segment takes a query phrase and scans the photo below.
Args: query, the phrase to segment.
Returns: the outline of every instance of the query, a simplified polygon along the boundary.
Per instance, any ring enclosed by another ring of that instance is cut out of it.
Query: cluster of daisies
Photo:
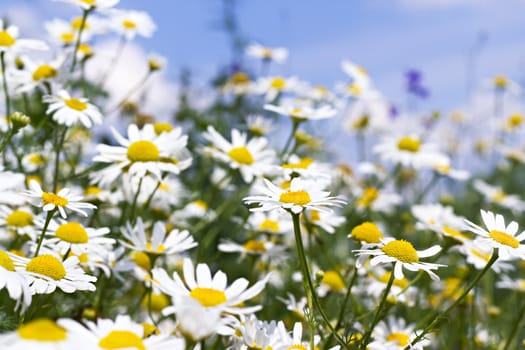
[[[55,19],[43,25],[49,41],[28,39],[9,21],[0,20],[0,154],[0,348],[13,349],[249,349],[272,350],[359,349],[382,350],[464,348],[516,348],[521,340],[521,318],[525,311],[500,302],[525,291],[525,279],[519,278],[525,256],[525,231],[520,231],[520,214],[525,211],[519,176],[525,157],[519,134],[524,125],[520,109],[521,86],[501,74],[480,84],[481,104],[445,115],[394,104],[378,90],[364,67],[344,59],[341,63],[342,80],[332,88],[312,84],[297,77],[272,74],[288,58],[288,50],[252,43],[244,51],[252,61],[228,73],[212,104],[205,108],[191,93],[181,96],[182,110],[174,120],[142,110],[151,75],[164,69],[166,60],[155,54],[143,62],[144,76],[117,96],[107,87],[114,81],[113,71],[125,58],[124,47],[137,36],[151,37],[157,26],[146,12],[118,9],[119,0],[57,0],[55,6],[73,6],[79,15],[68,20]],[[113,54],[95,45],[102,36],[118,37]],[[335,164],[328,155],[337,151],[348,163]],[[446,318],[461,320],[456,325],[439,323]],[[106,66],[92,61],[98,56]]]

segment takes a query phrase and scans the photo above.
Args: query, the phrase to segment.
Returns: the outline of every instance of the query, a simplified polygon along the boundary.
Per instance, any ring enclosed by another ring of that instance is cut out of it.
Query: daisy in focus
[[[343,206],[347,202],[340,197],[336,196],[330,196],[330,192],[322,190],[317,182],[303,180],[299,178],[293,178],[288,189],[284,189],[275,185],[267,179],[264,179],[265,186],[260,186],[254,190],[260,192],[261,195],[248,196],[242,200],[247,204],[258,204],[260,205],[249,209],[252,211],[269,211],[279,209],[287,210],[295,214],[299,214],[305,209],[309,209],[321,211],[331,211],[325,207],[336,206]]]
[[[61,90],[55,95],[48,95],[43,97],[43,102],[50,104],[45,114],[53,115],[53,119],[59,124],[70,127],[80,121],[86,128],[90,128],[94,125],[102,124],[102,115],[97,107],[89,103],[89,100],[85,98],[72,98],[67,91]]]
[[[86,210],[96,209],[96,206],[92,204],[80,201],[84,197],[72,194],[69,188],[63,188],[58,193],[44,192],[38,182],[32,179],[29,183],[29,189],[25,193],[29,198],[33,205],[40,207],[46,212],[50,212],[56,210],[60,213],[61,217],[65,219],[67,216],[66,209],[73,211],[87,217],[88,215]]]
[[[246,54],[249,56],[261,59],[264,61],[273,61],[282,65],[286,60],[288,56],[288,50],[284,48],[279,47],[277,48],[273,48],[261,45],[257,43],[253,43],[246,48]]]
[[[466,222],[470,231],[482,237],[476,238],[476,239],[481,245],[495,249],[498,249],[499,256],[502,260],[525,259],[525,244],[521,244],[525,237],[525,231],[518,234],[518,222],[512,221],[506,226],[504,216],[500,214],[494,214],[493,212],[480,210],[483,222],[486,228],[481,227],[468,220]]]
[[[420,262],[420,258],[424,258],[433,256],[439,253],[442,249],[439,245],[435,245],[423,251],[417,251],[410,242],[403,240],[397,240],[393,238],[382,238],[379,244],[364,245],[363,249],[355,250],[359,258],[356,264],[358,268],[362,267],[364,262],[369,256],[373,257],[370,262],[371,266],[394,263],[394,277],[399,280],[404,278],[403,268],[412,271],[424,271],[434,280],[439,280],[439,277],[432,271],[446,265],[424,262]]]
[[[270,166],[275,162],[275,153],[273,149],[269,148],[267,139],[263,137],[255,137],[248,141],[246,133],[241,133],[236,129],[232,129],[231,134],[231,142],[228,141],[211,126],[209,126],[204,136],[212,145],[205,148],[205,152],[209,152],[213,157],[228,164],[233,169],[239,169],[244,181],[248,183],[252,181],[254,177],[259,177],[265,174]]]
[[[423,339],[415,344],[410,343],[418,336],[414,325],[412,324],[407,325],[404,319],[397,319],[392,316],[389,316],[386,321],[381,321],[374,330],[372,335],[374,339],[374,341],[368,345],[370,350],[401,350],[408,346],[411,349],[418,350],[422,350],[431,344],[431,341],[427,339]]]

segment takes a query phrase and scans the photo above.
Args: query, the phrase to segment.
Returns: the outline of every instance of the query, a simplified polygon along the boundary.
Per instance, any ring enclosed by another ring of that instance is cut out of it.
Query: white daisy
[[[505,225],[505,220],[502,214],[494,214],[493,212],[481,210],[482,219],[486,229],[475,224],[468,220],[466,222],[470,230],[481,237],[476,239],[480,244],[494,249],[498,249],[499,253],[499,257],[503,260],[520,259],[525,259],[525,244],[521,244],[525,239],[525,231],[524,231],[517,235],[518,229],[518,222],[512,221],[507,225]]]
[[[264,117],[264,116],[257,114],[253,114],[246,117],[246,122],[248,130],[254,135],[259,136],[263,136],[268,134],[275,128],[271,120]]]
[[[520,213],[525,211],[525,202],[518,195],[506,193],[500,186],[496,186],[490,185],[480,179],[476,179],[473,183],[473,187],[490,203],[495,203],[505,208],[509,209],[515,213]]]
[[[493,250],[493,248],[482,243],[477,240],[472,241],[468,240],[464,241],[462,245],[455,248],[466,258],[466,262],[474,267],[475,269],[480,270],[484,269],[489,261],[490,261]],[[498,259],[492,264],[491,269],[497,273],[507,272],[514,270],[513,264],[509,261],[505,261],[501,259]]]
[[[254,91],[257,93],[265,95],[265,101],[270,102],[275,100],[277,96],[283,93],[288,92],[293,92],[297,90],[300,85],[300,81],[296,77],[292,77],[286,78],[279,76],[274,76],[272,77],[266,77],[260,78],[255,82]]]
[[[0,227],[2,227],[10,233],[14,233],[21,236],[26,235],[34,239],[36,238],[36,232],[35,217],[30,208],[26,207],[20,207],[16,209],[11,208],[6,206],[0,206]]]
[[[275,61],[276,63],[283,64],[286,60],[288,56],[288,49],[279,47],[273,48],[264,46],[257,43],[252,44],[248,45],[245,51],[248,56],[259,58],[265,61]]]
[[[261,195],[257,195],[245,197],[243,201],[248,204],[259,204],[259,207],[250,208],[251,211],[269,211],[281,208],[290,211],[295,214],[299,214],[305,209],[309,209],[321,211],[331,211],[325,207],[334,206],[342,206],[347,202],[339,197],[329,196],[329,192],[321,190],[318,183],[313,181],[306,181],[299,178],[295,178],[291,181],[289,189],[285,189],[278,187],[269,181],[264,179],[265,186],[260,186],[254,190],[262,193]]]
[[[113,28],[116,32],[121,34],[128,40],[132,40],[137,34],[144,37],[151,37],[156,30],[156,26],[149,14],[143,11],[125,10],[113,10],[110,15],[110,22]]]
[[[254,231],[275,234],[286,234],[292,232],[293,228],[293,225],[289,217],[289,215],[285,215],[285,213],[277,211],[273,211],[269,212],[252,212],[248,218],[247,224],[247,228]]]
[[[115,6],[115,5],[119,3],[120,0],[53,0],[56,1],[64,2],[79,6],[83,9],[85,10],[96,9],[108,9]]]
[[[410,242],[403,240],[397,240],[393,238],[382,238],[379,244],[364,245],[363,249],[354,250],[359,256],[356,266],[360,268],[367,257],[374,256],[369,263],[373,266],[380,264],[385,264],[394,263],[394,277],[397,279],[404,279],[403,267],[410,271],[417,271],[421,270],[426,272],[433,280],[439,280],[439,277],[432,271],[446,265],[424,262],[420,262],[420,258],[425,258],[438,254],[442,249],[439,245],[435,245],[423,251],[417,251]]]
[[[373,350],[401,350],[408,346],[411,349],[418,350],[422,350],[431,344],[430,340],[426,339],[422,339],[415,344],[411,343],[416,337],[417,332],[414,325],[412,324],[407,325],[404,319],[399,318],[397,319],[393,316],[389,316],[386,321],[379,322],[375,328],[372,334],[374,341],[366,346]]]
[[[14,53],[22,51],[31,50],[47,50],[48,46],[43,42],[39,40],[27,39],[18,39],[19,31],[18,27],[12,25],[7,27],[5,21],[0,18],[0,52],[9,52]]]
[[[225,240],[218,244],[218,250],[227,253],[241,253],[241,256],[252,255],[259,256],[262,262],[266,262],[270,260],[272,263],[276,264],[286,258],[285,252],[287,247],[276,244],[268,240],[260,239],[250,239],[243,244],[239,244],[230,240]]]
[[[310,120],[317,120],[331,118],[337,114],[337,110],[330,106],[324,105],[319,107],[303,106],[283,105],[279,105],[265,104],[264,109],[283,115],[288,116],[293,119],[301,121]]]
[[[39,87],[42,91],[46,91],[45,85],[51,86],[52,91],[59,84],[58,80],[61,76],[62,72],[61,71],[66,58],[66,55],[61,54],[51,60],[43,61],[30,59],[29,57],[23,56],[20,58],[23,63],[23,69],[19,70],[12,70],[11,75],[13,80],[13,84],[17,93],[30,92]]]
[[[461,231],[466,229],[466,225],[463,217],[457,215],[453,212],[453,208],[448,206],[444,206],[440,204],[424,204],[420,205],[414,205],[411,209],[412,213],[417,220],[416,228],[423,230],[430,230],[440,235],[451,237],[462,242],[469,239],[469,237],[461,232]]]
[[[79,266],[79,261],[76,256],[72,256],[62,262],[60,258],[52,254],[44,254],[31,259],[26,258],[12,254],[9,254],[15,266],[15,270],[23,275],[26,279],[30,287],[32,294],[49,294],[54,292],[57,287],[65,293],[72,293],[78,290],[83,291],[95,291],[95,285],[93,284],[98,278],[86,274]]]
[[[7,291],[10,298],[17,301],[17,308],[20,304],[24,310],[26,308],[31,304],[32,294],[30,290],[29,285],[23,275],[22,275],[15,270],[15,266],[13,261],[10,257],[9,254],[2,250],[0,250],[0,290],[5,288]]]
[[[153,279],[162,292],[174,297],[176,305],[176,299],[180,296],[192,298],[204,307],[209,308],[218,308],[226,312],[235,314],[250,313],[260,310],[261,306],[244,307],[240,306],[243,302],[254,297],[263,290],[268,280],[268,276],[247,289],[249,282],[244,278],[240,278],[236,280],[229,286],[227,286],[227,276],[223,271],[218,271],[212,276],[208,265],[202,263],[197,265],[196,271],[191,260],[186,258],[183,264],[183,281],[175,271],[172,280],[165,270],[160,268],[156,268],[152,270]],[[171,313],[175,310],[171,308],[166,308],[163,313],[167,314]]]
[[[157,254],[170,255],[183,252],[193,248],[198,245],[187,230],[181,231],[175,229],[167,233],[165,223],[161,222],[156,222],[153,227],[151,236],[150,238],[146,237],[146,231],[142,219],[138,218],[135,226],[133,228],[129,223],[123,228],[122,233],[127,241],[120,241],[123,245],[131,249],[152,254]]]
[[[112,146],[101,144],[97,146],[98,155],[93,158],[94,162],[110,163],[110,165],[93,176],[94,181],[98,183],[103,187],[113,182],[126,171],[132,176],[142,177],[151,173],[157,180],[161,180],[164,173],[178,174],[192,164],[192,158],[186,147],[188,137],[182,134],[182,128],[177,128],[157,135],[152,124],[147,124],[140,131],[137,125],[131,123],[128,127],[128,139],[121,136],[116,130],[112,129],[113,134],[120,146]]]
[[[341,67],[344,72],[350,77],[351,81],[350,83],[344,86],[345,94],[353,97],[357,97],[364,93],[368,92],[371,88],[371,82],[370,78],[368,74],[364,68],[354,63],[344,59],[341,63]]]
[[[333,212],[327,212],[316,210],[307,210],[305,217],[308,223],[321,228],[327,232],[327,233],[332,234],[335,232],[335,228],[343,225],[346,221],[345,217],[340,216]]]
[[[38,207],[42,207],[44,211],[50,212],[48,211],[58,210],[62,218],[67,218],[66,209],[76,212],[87,217],[86,209],[94,209],[97,207],[92,204],[79,201],[84,198],[78,195],[70,194],[70,188],[62,188],[58,193],[44,192],[38,182],[32,179],[29,183],[29,190],[24,193],[31,199],[32,204]]]
[[[272,149],[268,147],[268,140],[263,137],[255,137],[247,142],[247,135],[238,131],[237,129],[232,129],[231,134],[231,144],[211,126],[209,126],[206,133],[203,136],[212,143],[212,146],[206,147],[204,152],[209,152],[211,155],[219,160],[227,163],[233,170],[238,168],[245,182],[251,182],[254,177],[259,177],[268,172],[268,167],[275,161],[275,153]]]
[[[47,95],[43,97],[43,101],[49,104],[46,114],[53,115],[53,119],[59,124],[70,127],[74,124],[80,122],[87,128],[91,128],[93,125],[102,124],[102,115],[98,108],[89,102],[89,100],[85,98],[72,98],[66,90],[61,90],[55,95]]]
[[[277,331],[277,326],[275,321],[270,322],[258,320],[255,315],[250,315],[247,317],[241,314],[241,322],[233,326],[231,334],[234,338],[233,350],[239,350],[252,349],[254,348],[264,350],[272,350],[280,339],[279,334]]]

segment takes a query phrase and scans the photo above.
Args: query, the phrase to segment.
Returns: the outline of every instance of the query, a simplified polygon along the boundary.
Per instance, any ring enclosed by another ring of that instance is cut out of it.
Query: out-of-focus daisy
[[[303,157],[301,158],[293,154],[288,158],[287,162],[275,167],[275,171],[283,173],[288,178],[292,178],[298,175],[304,179],[318,179],[316,180],[324,179],[329,180],[331,177],[331,168],[327,164],[321,163],[312,158],[308,157]]]
[[[265,100],[268,102],[274,101],[276,97],[285,92],[292,92],[296,90],[300,85],[299,80],[295,77],[286,78],[279,76],[275,76],[273,77],[266,77],[258,79],[256,83],[254,88],[255,92],[265,95]]]
[[[262,239],[252,239],[247,241],[243,244],[239,244],[235,242],[231,241],[225,241],[221,242],[218,246],[218,250],[223,252],[230,253],[241,253],[241,256],[250,255],[255,255],[260,257],[263,262],[270,260],[275,263],[280,260],[282,261],[285,256],[284,252],[286,249],[286,247],[278,245],[270,241]]]
[[[525,231],[517,235],[518,229],[518,222],[512,221],[507,225],[505,225],[505,220],[502,214],[494,214],[493,212],[481,210],[482,219],[486,229],[479,226],[468,220],[466,222],[470,230],[481,237],[476,239],[481,244],[494,249],[498,249],[499,253],[499,257],[503,260],[518,259],[525,259],[525,244],[521,244],[525,237]]]
[[[278,211],[273,211],[269,212],[255,212],[251,213],[248,219],[247,224],[247,228],[254,231],[275,234],[286,234],[292,232],[293,228],[293,225],[288,215],[283,215],[285,214]]]
[[[324,105],[319,107],[301,106],[301,107],[290,105],[279,105],[265,104],[264,109],[283,115],[287,116],[295,120],[303,121],[308,120],[317,120],[331,118],[337,114],[337,110],[330,106]]]
[[[439,277],[432,271],[444,266],[440,264],[420,262],[420,258],[424,258],[436,255],[441,251],[440,245],[435,245],[423,251],[417,251],[410,242],[403,240],[397,240],[393,238],[382,238],[379,244],[372,244],[363,248],[364,249],[354,250],[359,256],[356,266],[361,267],[363,263],[369,256],[373,257],[369,263],[373,266],[380,264],[385,264],[394,263],[394,277],[397,279],[404,279],[403,268],[411,271],[425,271],[433,280],[439,280]]]
[[[246,55],[254,57],[259,58],[265,61],[274,61],[277,63],[281,64],[285,62],[288,56],[288,51],[286,48],[276,47],[278,48],[273,48],[261,45],[257,43],[249,44],[246,50]]]
[[[94,176],[94,180],[102,185],[110,184],[125,172],[133,176],[141,177],[151,173],[156,179],[161,180],[163,173],[170,173],[177,174],[191,165],[192,158],[186,147],[187,141],[187,136],[182,134],[182,128],[177,128],[157,135],[152,124],[146,124],[141,131],[136,124],[131,124],[128,128],[128,139],[124,138],[116,130],[112,129],[115,138],[120,145],[112,146],[101,144],[97,146],[97,150],[100,154],[94,157],[94,162],[111,163],[111,165]]]
[[[418,350],[422,350],[431,344],[430,339],[423,339],[414,345],[412,342],[417,336],[417,332],[414,325],[412,324],[407,325],[404,319],[397,319],[393,316],[389,316],[386,321],[379,322],[372,334],[374,341],[367,346],[372,350],[383,350],[387,349],[390,350],[403,349],[408,346],[412,349]]]
[[[12,260],[16,271],[24,275],[30,287],[32,294],[49,294],[54,292],[58,288],[67,293],[72,293],[78,290],[83,291],[95,291],[95,285],[93,284],[98,278],[87,274],[79,266],[79,261],[76,256],[72,256],[63,261],[58,257],[52,254],[45,254],[30,259],[12,254],[9,254]]]
[[[502,289],[509,289],[515,291],[522,292],[520,293],[525,293],[525,279],[521,278],[514,279],[506,275],[502,275],[501,280],[497,282],[496,283],[496,287]]]
[[[33,239],[37,235],[35,234],[36,228],[35,221],[35,217],[30,208],[24,207],[20,207],[15,209],[5,206],[0,206],[0,226],[7,230],[9,233],[13,233],[20,236],[27,235]]]
[[[332,270],[328,270],[323,272],[319,287],[318,286],[317,291],[320,297],[326,296],[329,292],[336,293],[344,293],[346,290],[345,282],[343,280],[339,272]]]
[[[273,349],[279,339],[275,320],[270,322],[258,320],[255,315],[249,315],[249,317],[245,317],[241,314],[241,322],[233,326],[234,328],[231,333],[234,337],[234,342],[233,349],[238,350],[254,348],[258,349],[267,350]]]
[[[31,304],[31,293],[29,285],[23,275],[15,271],[15,266],[13,261],[6,251],[0,250],[0,290],[5,288],[7,291],[10,298],[17,301],[17,306],[20,305],[25,309]]]
[[[367,92],[371,87],[371,81],[366,70],[362,67],[354,63],[347,60],[343,60],[341,64],[342,70],[351,78],[351,82],[345,86],[346,93],[351,96],[355,97],[360,95],[364,92]]]
[[[110,20],[113,28],[116,32],[121,34],[128,40],[132,40],[137,35],[150,38],[156,29],[156,26],[149,14],[143,11],[125,10],[115,10],[111,12]]]
[[[305,317],[304,310],[306,309],[307,303],[306,297],[301,297],[298,301],[293,294],[289,293],[287,293],[287,299],[278,297],[276,298],[278,299],[286,305],[286,308],[300,318],[304,319]]]
[[[165,270],[160,268],[156,268],[152,270],[153,279],[161,291],[175,298],[182,296],[190,297],[206,308],[218,308],[226,312],[236,314],[251,313],[261,309],[261,306],[244,307],[240,306],[243,302],[254,297],[263,290],[268,280],[268,276],[247,289],[249,281],[243,278],[236,279],[230,286],[227,286],[227,275],[221,271],[217,271],[213,276],[207,264],[198,264],[195,271],[192,261],[186,258],[183,264],[183,281],[175,271],[172,280]],[[167,308],[165,314],[175,310]]]
[[[15,173],[10,171],[4,171],[0,165],[0,204],[19,206],[26,204],[26,197],[22,194],[25,187],[25,175],[19,173]]]
[[[97,107],[91,104],[87,98],[77,98],[71,97],[67,91],[61,90],[55,95],[48,95],[43,97],[43,101],[49,104],[49,106],[46,112],[49,115],[53,115],[53,119],[59,124],[70,127],[74,124],[81,122],[86,128],[90,128],[94,125],[102,123],[102,115]]]
[[[281,320],[277,325],[280,338],[279,342],[272,348],[275,350],[289,350],[287,349],[315,350],[310,348],[310,344],[306,341],[302,341],[303,331],[302,327],[302,323],[298,322],[295,323],[293,329],[291,337],[285,327],[284,323]],[[320,336],[316,335],[314,337],[314,345],[318,344],[320,340]],[[338,345],[327,350],[337,350],[341,347]]]
[[[487,79],[481,82],[481,86],[483,89],[490,90],[498,92],[508,92],[514,95],[518,95],[522,92],[522,88],[519,83],[512,79],[504,75],[500,74]]]
[[[84,198],[78,195],[72,194],[69,188],[63,188],[58,193],[44,192],[38,182],[32,179],[29,183],[29,190],[24,193],[30,198],[33,205],[40,207],[45,211],[49,212],[50,211],[57,210],[63,218],[67,218],[66,209],[76,212],[84,216],[87,216],[86,209],[94,209],[97,207],[92,204],[79,201]]]
[[[93,349],[86,345],[84,339],[80,335],[70,331],[50,319],[44,318],[40,318],[29,321],[28,323],[21,325],[14,331],[0,335],[0,347],[4,349],[17,350],[37,349],[42,350],[62,350],[71,349],[86,350]]]
[[[29,92],[38,87],[44,90],[45,84],[53,88],[58,85],[58,80],[60,77],[62,67],[65,61],[66,55],[59,55],[55,58],[48,61],[37,61],[25,56],[21,58],[24,67],[20,70],[14,70],[11,75],[13,80],[13,84],[17,93]]]
[[[495,203],[505,208],[509,209],[515,213],[520,213],[525,211],[525,202],[518,195],[506,193],[500,186],[496,186],[490,185],[480,179],[476,179],[473,183],[473,187],[490,203]]]
[[[148,67],[151,72],[160,70],[165,69],[168,63],[167,58],[157,53],[150,53],[148,56]]]
[[[27,154],[22,157],[22,165],[25,171],[30,172],[32,172],[38,169],[43,167],[46,164],[47,158],[44,154],[44,152],[33,152],[28,154]]]
[[[391,212],[394,208],[402,202],[402,198],[396,193],[388,193],[386,189],[379,189],[375,187],[371,186],[363,188],[357,187],[354,190],[354,195],[356,198],[355,204],[357,209],[360,211],[369,210],[375,212],[383,212],[387,213]]]
[[[416,228],[424,230],[427,229],[432,231],[440,235],[449,236],[462,242],[470,238],[461,232],[461,231],[466,229],[464,218],[454,214],[452,207],[446,206],[439,204],[423,204],[421,205],[416,205],[411,208],[412,213],[417,220]]]
[[[43,42],[39,40],[29,39],[18,39],[19,31],[18,27],[12,25],[8,26],[4,20],[0,19],[0,52],[7,52],[14,53],[22,51],[31,50],[47,50],[48,46]]]
[[[254,177],[259,177],[266,173],[269,166],[275,161],[275,153],[273,149],[269,148],[267,139],[263,137],[255,137],[247,142],[247,135],[238,131],[237,129],[232,129],[231,134],[231,144],[211,126],[209,126],[204,136],[207,140],[211,142],[212,146],[205,148],[205,152],[209,152],[214,157],[229,164],[232,169],[239,169],[240,172],[245,182],[251,182]]]
[[[133,227],[128,223],[121,232],[126,239],[121,241],[123,245],[131,249],[157,255],[159,254],[168,255],[179,253],[193,248],[198,245],[188,231],[180,231],[176,229],[172,230],[168,233],[166,231],[166,225],[162,222],[157,222],[153,225],[151,237],[150,238],[146,237],[146,231],[142,219],[138,218],[135,226]]]
[[[389,293],[388,298],[397,302],[405,303],[410,306],[414,305],[417,295],[417,288],[410,286],[406,278],[401,279],[394,279]],[[382,269],[375,268],[370,279],[370,283],[365,288],[365,293],[373,295],[378,299],[382,296],[390,278],[392,272],[387,272]]]
[[[299,178],[295,178],[291,181],[289,189],[284,189],[276,186],[268,180],[264,179],[265,186],[260,186],[257,190],[263,194],[245,197],[243,201],[248,204],[259,204],[259,207],[250,208],[251,211],[269,211],[281,208],[290,211],[295,214],[299,214],[305,209],[309,209],[321,211],[331,211],[325,207],[336,206],[343,206],[346,202],[342,198],[335,196],[330,196],[330,193],[321,189],[318,183],[311,181],[304,181]]]
[[[519,130],[524,123],[524,118],[523,114],[519,113],[514,113],[509,116],[505,121],[501,128],[502,128],[503,131],[508,132],[513,132]]]
[[[466,263],[473,265],[475,269],[480,270],[486,267],[491,258],[493,249],[485,244],[482,244],[478,241],[465,241],[462,245],[456,248],[466,259]],[[500,273],[508,271],[512,271],[514,267],[509,261],[505,261],[501,259],[497,259],[491,267],[492,270],[497,273]]]
[[[266,135],[272,131],[274,127],[272,121],[258,114],[253,114],[247,116],[246,124],[248,129],[253,135],[258,136],[262,136]]]
[[[56,1],[64,2],[79,6],[83,9],[85,10],[96,9],[108,9],[116,5],[121,0],[53,0]]]
[[[348,132],[364,133],[376,133],[385,130],[389,122],[390,112],[390,105],[380,93],[376,91],[371,91],[364,94],[357,100],[353,102],[343,114],[343,126]]]
[[[348,237],[363,243],[374,244],[380,243],[381,239],[383,239],[384,235],[376,224],[372,222],[363,222],[363,223],[354,227]]]
[[[232,93],[236,95],[242,95],[250,93],[254,91],[254,84],[248,74],[242,71],[237,71],[232,74],[228,79],[222,88],[222,92],[226,94],[228,93]]]
[[[323,212],[316,210],[307,210],[305,215],[308,223],[321,228],[328,233],[332,234],[335,232],[335,228],[340,226],[345,223],[346,219],[342,216],[338,215],[333,212]]]

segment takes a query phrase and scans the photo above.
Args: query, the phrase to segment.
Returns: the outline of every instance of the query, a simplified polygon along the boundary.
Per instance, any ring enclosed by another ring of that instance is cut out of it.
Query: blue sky
[[[488,0],[335,0],[328,1],[284,0],[238,0],[237,13],[240,19],[240,28],[245,37],[272,46],[284,46],[290,50],[290,59],[283,67],[274,67],[273,73],[298,76],[313,83],[331,86],[337,81],[346,78],[340,69],[340,59],[349,59],[365,67],[380,90],[393,101],[402,103],[405,98],[401,90],[403,85],[403,72],[409,68],[421,69],[425,75],[424,79],[433,96],[425,103],[428,108],[449,108],[462,103],[466,97],[466,78],[467,54],[482,32],[485,39],[475,61],[475,76],[477,80],[497,74],[505,74],[517,80],[525,80],[525,22],[522,15],[525,10],[525,0],[492,1]],[[226,35],[216,29],[221,17],[222,2],[217,0],[195,0],[191,1],[173,0],[121,0],[119,7],[148,11],[157,23],[158,30],[152,39],[138,41],[148,51],[158,51],[170,59],[169,76],[175,80],[182,65],[191,68],[202,84],[217,71],[219,65],[227,63],[231,57]],[[43,20],[57,16],[66,18],[78,11],[73,7],[48,0],[2,0],[3,9],[13,14],[33,12],[31,20],[27,19],[20,27],[37,32]]]

